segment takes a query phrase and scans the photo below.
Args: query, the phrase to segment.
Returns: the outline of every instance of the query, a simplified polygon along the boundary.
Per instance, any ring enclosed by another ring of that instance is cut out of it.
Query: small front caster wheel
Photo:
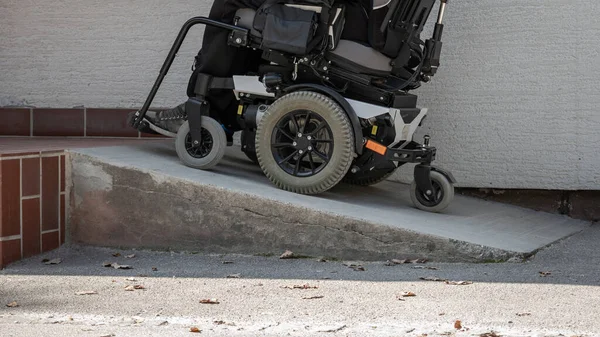
[[[454,186],[446,176],[436,171],[431,171],[430,175],[433,189],[429,194],[419,189],[415,181],[411,185],[410,193],[412,201],[417,208],[425,211],[437,213],[447,208],[454,199]]]
[[[179,128],[176,139],[176,152],[181,161],[187,166],[198,169],[207,170],[212,168],[217,165],[224,155],[227,144],[226,134],[222,127],[217,121],[210,117],[202,116],[201,144],[195,148],[192,143],[192,138],[190,132],[189,122],[187,121]]]

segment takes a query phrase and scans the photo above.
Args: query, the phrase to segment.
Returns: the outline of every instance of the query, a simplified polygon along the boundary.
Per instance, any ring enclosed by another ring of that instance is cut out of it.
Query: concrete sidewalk
[[[600,226],[594,226],[541,252],[525,263],[467,264],[435,263],[387,266],[380,262],[357,262],[366,270],[356,271],[347,267],[343,261],[319,262],[312,259],[281,260],[276,257],[233,255],[216,255],[107,249],[73,246],[17,263],[0,272],[0,330],[3,336],[38,336],[42,330],[46,337],[98,336],[194,336],[188,331],[193,325],[202,330],[201,336],[416,336],[479,336],[493,331],[504,337],[529,336],[596,336],[600,326],[597,316],[600,311],[600,273],[597,243],[600,239]],[[473,284],[459,286],[419,279],[428,277],[459,281],[472,281]],[[124,270],[102,267],[103,261],[131,265],[134,269]],[[62,263],[53,266],[40,263],[43,258],[62,258]],[[125,291],[126,285],[142,285],[145,289]],[[200,299],[217,299],[219,304],[200,304]],[[297,285],[309,285],[315,289],[287,289]],[[416,297],[399,297],[402,292],[414,292]],[[96,291],[95,295],[75,295],[81,291]],[[4,305],[14,301],[20,305],[11,309]],[[459,319],[464,329],[453,328]]]
[[[283,191],[273,187],[256,165],[251,164],[237,148],[230,148],[225,160],[213,171],[200,171],[183,166],[177,158],[171,140],[158,144],[73,150],[72,157],[74,190],[73,239],[80,243],[183,249],[237,253],[266,253],[291,248],[307,255],[328,255],[342,258],[383,259],[400,255],[426,257],[440,261],[478,261],[530,254],[552,243],[582,230],[589,224],[562,216],[460,196],[444,214],[433,214],[420,211],[411,206],[407,185],[388,182],[366,188],[342,185],[320,196],[304,196]]]

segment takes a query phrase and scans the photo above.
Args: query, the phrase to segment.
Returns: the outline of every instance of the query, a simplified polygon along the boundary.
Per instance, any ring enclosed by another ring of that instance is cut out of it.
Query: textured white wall
[[[442,67],[433,82],[418,90],[421,104],[430,108],[430,115],[420,135],[428,132],[439,149],[438,164],[452,171],[463,186],[476,187],[560,189],[600,189],[600,92],[598,82],[600,75],[600,2],[592,0],[462,0],[451,2],[447,12]],[[0,106],[19,105],[42,107],[137,107],[142,104],[179,29],[185,20],[194,15],[207,15],[211,3],[206,0],[105,0],[0,0]],[[190,35],[153,105],[169,106],[183,101],[191,64],[201,41],[202,28],[194,28]]]

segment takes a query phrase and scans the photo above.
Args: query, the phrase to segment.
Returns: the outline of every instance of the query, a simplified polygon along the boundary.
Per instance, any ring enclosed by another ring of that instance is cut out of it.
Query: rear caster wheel
[[[184,122],[177,133],[176,142],[176,152],[182,162],[187,166],[198,169],[207,170],[212,168],[217,165],[224,155],[227,144],[227,140],[226,135],[222,127],[217,121],[210,117],[202,116],[202,128],[201,132],[202,138],[200,146],[194,147],[192,144],[192,138],[190,132],[189,121]]]
[[[262,170],[272,183],[281,189],[300,194],[318,194],[328,190],[340,182],[350,168],[354,153],[354,136],[348,116],[337,103],[327,96],[313,92],[301,91],[285,95],[272,104],[262,118],[257,130],[256,145],[257,157]]]
[[[420,190],[415,182],[411,183],[410,193],[412,201],[417,208],[425,211],[437,213],[447,208],[454,199],[454,186],[446,176],[436,171],[431,171],[430,175],[433,189],[429,195],[424,191]]]

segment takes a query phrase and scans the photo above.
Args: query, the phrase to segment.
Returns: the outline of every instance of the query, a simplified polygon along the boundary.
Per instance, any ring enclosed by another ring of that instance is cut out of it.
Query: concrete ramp
[[[499,260],[530,254],[556,241],[580,231],[589,224],[563,216],[544,213],[512,206],[459,196],[444,214],[425,213],[412,207],[407,186],[399,183],[386,182],[371,187],[339,186],[321,196],[305,196],[282,191],[271,185],[258,166],[251,163],[238,148],[230,148],[223,162],[214,171],[200,171],[183,166],[176,157],[173,141],[161,143],[75,150],[71,151],[72,192],[70,225],[72,242],[92,245],[197,251],[211,253],[279,254],[286,248],[304,256],[324,256],[345,259],[380,260],[395,258],[427,258],[437,261],[478,261]]]

